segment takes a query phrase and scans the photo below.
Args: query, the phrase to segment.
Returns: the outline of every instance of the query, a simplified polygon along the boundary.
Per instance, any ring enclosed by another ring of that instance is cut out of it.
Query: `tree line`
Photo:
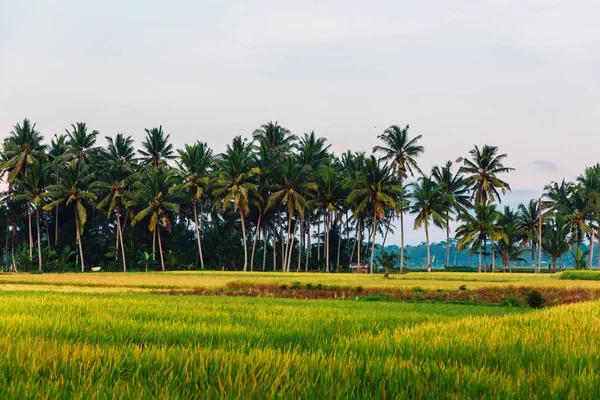
[[[500,261],[504,269],[530,251],[534,266],[544,251],[551,259],[554,270],[565,253],[572,252],[577,269],[591,266],[600,213],[600,164],[588,168],[574,181],[547,184],[541,197],[514,208],[497,206],[510,187],[504,177],[514,169],[503,164],[508,156],[492,145],[474,146],[466,156],[422,172],[417,159],[423,154],[422,135],[410,136],[409,127],[391,126],[377,136],[379,143],[369,152],[347,152],[335,156],[327,140],[311,132],[298,137],[276,122],[264,123],[248,138],[236,135],[223,153],[215,154],[207,143],[199,141],[176,150],[161,127],[148,129],[139,149],[135,149],[133,139],[120,133],[105,137],[107,145],[98,147],[99,131],[89,130],[85,123],[77,123],[47,141],[28,119],[15,125],[2,144],[0,169],[8,186],[0,201],[0,213],[5,242],[1,257],[9,270],[29,269],[64,270],[77,264],[83,272],[91,265],[112,269],[147,268],[173,269],[187,267],[257,270],[332,270],[354,262],[367,264],[372,272],[376,254],[396,228],[400,231],[399,253],[386,258],[398,264],[402,273],[405,265],[404,221],[407,214],[414,216],[413,229],[424,229],[428,271],[431,267],[430,229],[443,229],[446,234],[446,265],[450,265],[450,243],[460,251],[468,249],[470,255],[477,254],[479,271]],[[592,245],[587,252],[581,250],[582,241],[588,239]],[[452,238],[453,221],[458,225]],[[378,236],[384,243],[375,244]]]

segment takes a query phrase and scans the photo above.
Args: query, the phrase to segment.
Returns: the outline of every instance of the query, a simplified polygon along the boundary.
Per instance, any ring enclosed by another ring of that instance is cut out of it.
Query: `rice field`
[[[560,280],[561,274],[532,274],[468,273],[446,272],[424,273],[419,272],[402,275],[391,275],[389,280],[384,280],[382,275],[321,273],[241,272],[201,271],[184,271],[186,272],[112,273],[105,272],[95,273],[32,274],[22,273],[18,274],[0,273],[0,288],[9,285],[17,286],[22,285],[35,289],[44,286],[48,289],[67,288],[94,288],[98,291],[103,288],[109,291],[120,289],[125,290],[193,289],[200,287],[223,287],[232,282],[254,282],[278,284],[289,284],[294,282],[344,286],[356,286],[382,288],[420,287],[426,289],[455,289],[464,284],[470,289],[489,287],[501,287],[506,285],[540,287],[578,288],[583,287],[600,289],[600,280]]]
[[[143,291],[170,285],[199,285],[210,278],[212,285],[224,285],[228,281],[222,273],[141,274],[3,275],[0,291],[0,398],[80,399],[147,398],[245,398],[342,399],[365,398],[550,398],[563,399],[600,398],[600,302],[588,302],[537,310],[521,307],[427,303],[404,303],[356,300],[314,300],[213,296],[174,296]],[[528,285],[573,282],[536,276]],[[330,276],[310,275],[313,282]],[[28,279],[47,279],[42,286]],[[19,278],[29,283],[5,283]],[[394,285],[415,280],[396,279]],[[455,282],[449,276],[436,282]],[[365,275],[350,279],[370,280]],[[110,286],[110,279],[122,285]]]

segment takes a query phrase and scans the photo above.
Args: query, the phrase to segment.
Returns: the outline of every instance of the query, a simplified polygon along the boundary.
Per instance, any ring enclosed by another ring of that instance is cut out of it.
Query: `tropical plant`
[[[514,168],[504,166],[503,162],[507,154],[498,154],[498,147],[485,144],[481,149],[476,145],[473,149],[469,151],[470,158],[459,158],[459,162],[462,161],[463,165],[460,170],[465,175],[465,180],[472,190],[472,197],[477,205],[486,200],[491,203],[497,200],[501,203],[501,196],[500,191],[503,194],[510,190],[510,185],[505,181],[499,178],[499,175],[511,172]]]

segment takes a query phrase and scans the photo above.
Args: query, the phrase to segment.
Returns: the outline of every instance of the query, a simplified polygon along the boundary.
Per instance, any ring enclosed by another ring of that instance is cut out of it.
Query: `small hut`
[[[370,264],[368,263],[350,263],[350,270],[354,273],[369,273],[369,269]]]

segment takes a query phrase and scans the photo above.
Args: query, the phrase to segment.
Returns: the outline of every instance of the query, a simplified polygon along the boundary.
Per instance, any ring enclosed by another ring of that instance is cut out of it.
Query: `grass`
[[[583,303],[537,311],[510,307],[324,300],[307,301],[287,299],[177,296],[168,296],[143,293],[92,293],[24,292],[0,292],[0,382],[0,398],[345,398],[597,398],[600,394],[600,345],[597,340],[600,330],[600,303]]]
[[[600,271],[565,271],[560,275],[560,279],[569,280],[579,280],[596,281],[600,281]]]
[[[34,275],[30,274],[0,274],[0,285],[42,285],[54,288],[59,287],[122,289],[150,290],[165,289],[192,289],[200,287],[225,287],[229,281],[242,281],[281,284],[289,284],[293,282],[347,286],[355,286],[389,288],[418,286],[427,289],[454,290],[465,284],[469,290],[487,287],[502,287],[507,285],[541,287],[577,288],[581,287],[600,288],[600,281],[560,280],[557,275],[541,274],[458,273],[450,272],[426,273],[410,273],[403,275],[392,275],[389,280],[384,280],[382,275],[351,274],[295,273],[268,272],[264,273],[208,271],[189,272],[114,273],[75,273]]]

